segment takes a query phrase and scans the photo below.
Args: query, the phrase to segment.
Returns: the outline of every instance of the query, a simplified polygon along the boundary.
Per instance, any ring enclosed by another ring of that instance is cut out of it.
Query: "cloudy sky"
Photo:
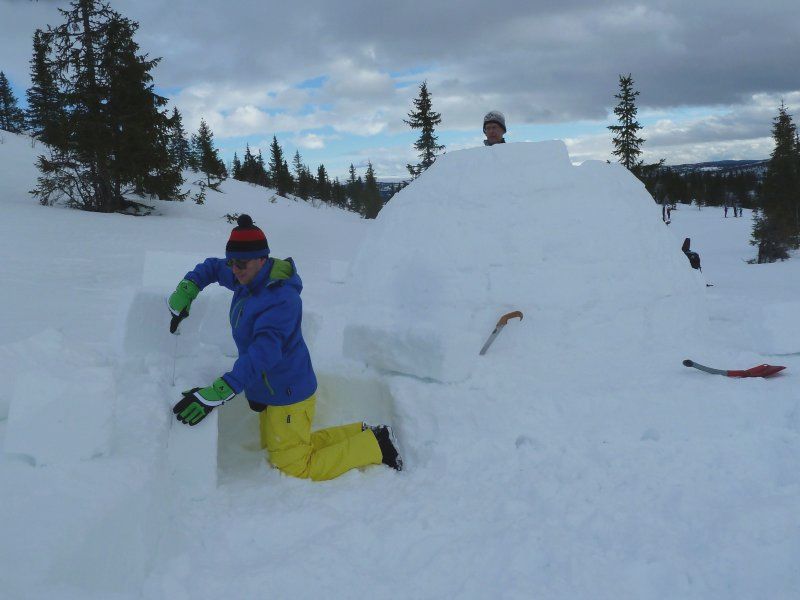
[[[771,150],[770,126],[781,101],[800,119],[800,0],[672,0],[633,2],[622,0],[450,0],[359,0],[278,2],[267,0],[170,0],[111,0],[112,7],[140,24],[137,40],[143,51],[163,59],[154,74],[157,87],[182,111],[188,130],[206,118],[226,159],[249,144],[265,151],[274,134],[291,158],[297,148],[311,169],[323,162],[332,175],[344,176],[351,162],[361,170],[370,159],[380,177],[406,176],[405,163],[417,160],[411,146],[416,136],[403,122],[422,81],[427,80],[435,109],[442,114],[439,138],[449,151],[481,144],[482,115],[493,108],[506,114],[509,142],[559,138],[567,141],[573,161],[612,158],[609,132],[619,75],[631,73],[635,79],[646,161],[665,158],[668,164],[724,159],[765,158]],[[0,0],[0,65],[22,101],[28,82],[33,29],[61,23],[56,7],[67,7],[67,0]]]

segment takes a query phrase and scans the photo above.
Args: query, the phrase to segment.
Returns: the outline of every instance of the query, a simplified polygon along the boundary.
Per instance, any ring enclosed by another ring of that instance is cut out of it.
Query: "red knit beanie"
[[[229,239],[226,245],[226,258],[231,259],[247,259],[264,257],[268,257],[269,253],[269,248],[266,236],[261,229],[254,225],[252,218],[246,214],[241,214],[237,220],[237,225],[232,231]]]

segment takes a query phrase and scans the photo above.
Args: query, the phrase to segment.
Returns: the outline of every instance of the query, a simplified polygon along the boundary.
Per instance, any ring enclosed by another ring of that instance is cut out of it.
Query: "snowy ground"
[[[772,265],[748,265],[750,217],[724,219],[720,209],[678,208],[668,228],[631,179],[602,163],[569,168],[557,144],[517,144],[452,153],[393,200],[377,222],[281,199],[272,204],[263,189],[229,181],[202,206],[157,202],[158,214],[143,219],[38,206],[27,193],[36,179],[30,142],[2,133],[0,192],[0,280],[0,447],[0,596],[16,599],[247,598],[796,598],[800,589],[800,400],[794,380],[800,367],[800,268],[796,260]],[[379,466],[319,484],[288,478],[268,467],[257,447],[254,420],[241,401],[227,406],[193,430],[179,426],[168,409],[184,388],[207,384],[230,366],[233,350],[225,327],[227,295],[207,289],[177,339],[168,335],[164,297],[196,261],[221,253],[231,227],[222,217],[226,212],[249,212],[266,233],[275,256],[293,256],[304,281],[304,328],[320,380],[319,426],[366,418],[394,423],[409,467],[399,474]],[[769,380],[732,380],[684,368],[682,357],[724,368],[745,368],[764,362],[788,366],[784,374]],[[484,358],[476,354],[498,315],[515,307],[525,311],[525,320],[511,322]],[[703,275],[693,272],[678,249],[687,235],[703,260]]]

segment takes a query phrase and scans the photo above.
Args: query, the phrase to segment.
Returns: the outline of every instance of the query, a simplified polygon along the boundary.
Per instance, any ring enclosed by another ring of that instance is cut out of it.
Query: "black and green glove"
[[[182,392],[183,398],[173,406],[173,411],[178,421],[191,426],[195,425],[204,419],[215,407],[223,404],[234,397],[235,393],[224,379],[220,377],[209,387],[201,388],[195,388]]]
[[[184,279],[178,285],[175,291],[171,295],[168,300],[168,306],[172,316],[170,327],[170,332],[174,334],[177,330],[179,325],[182,320],[188,317],[192,301],[196,298],[200,291],[199,287],[192,281]]]

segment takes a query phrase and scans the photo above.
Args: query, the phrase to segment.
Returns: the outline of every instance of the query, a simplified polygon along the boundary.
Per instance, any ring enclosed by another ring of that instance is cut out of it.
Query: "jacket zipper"
[[[265,372],[262,372],[262,376],[263,380],[271,395],[274,396],[275,394],[274,390],[270,384],[267,377]]]

